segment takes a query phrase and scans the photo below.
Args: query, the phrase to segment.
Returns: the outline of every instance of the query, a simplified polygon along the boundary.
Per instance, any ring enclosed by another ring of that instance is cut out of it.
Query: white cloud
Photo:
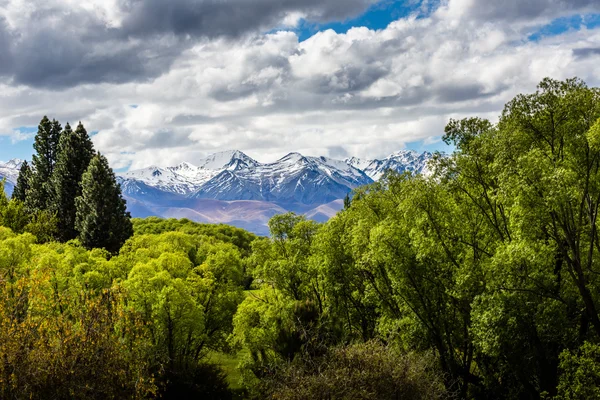
[[[291,151],[301,151],[308,155],[349,154],[364,157],[380,157],[416,141],[435,142],[449,119],[477,115],[495,119],[505,103],[517,93],[530,91],[545,76],[561,79],[578,75],[592,85],[600,84],[600,39],[600,29],[573,31],[532,42],[527,40],[535,21],[546,21],[550,14],[531,11],[531,21],[511,21],[489,14],[488,21],[482,21],[478,2],[467,0],[450,0],[426,18],[406,17],[394,22],[381,31],[355,27],[343,35],[327,29],[300,43],[295,32],[283,31],[260,35],[254,34],[236,38],[200,39],[176,57],[166,71],[155,78],[140,82],[86,84],[59,91],[37,89],[0,83],[0,132],[10,133],[15,126],[34,126],[44,113],[64,121],[83,120],[89,130],[99,130],[93,141],[117,169],[129,165],[134,168],[155,164],[170,165],[183,161],[192,161],[215,151],[237,148],[262,161],[271,161]],[[97,12],[108,25],[120,25],[122,17],[102,8],[102,1],[85,3]],[[282,25],[295,26],[302,14],[284,14]]]

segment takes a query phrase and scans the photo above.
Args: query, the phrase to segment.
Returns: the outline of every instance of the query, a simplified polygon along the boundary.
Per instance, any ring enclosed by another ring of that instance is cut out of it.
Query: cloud
[[[342,34],[327,29],[301,42],[295,32],[285,29],[259,33],[266,27],[292,23],[302,17],[317,20],[339,19],[360,13],[371,1],[350,1],[342,8],[339,1],[173,1],[155,9],[146,8],[154,1],[112,0],[114,7],[106,7],[101,0],[83,2],[48,0],[61,11],[70,6],[74,11],[51,18],[39,17],[49,9],[36,7],[32,15],[15,12],[23,6],[4,10],[5,22],[0,21],[0,47],[9,46],[13,64],[0,84],[0,132],[11,132],[15,126],[35,126],[44,113],[65,122],[83,120],[90,131],[98,131],[93,140],[116,168],[174,164],[184,161],[194,162],[211,152],[237,148],[262,161],[271,161],[294,150],[311,155],[381,157],[419,140],[429,143],[439,138],[448,119],[478,115],[495,120],[505,103],[518,93],[530,91],[545,76],[561,79],[578,76],[595,86],[600,84],[600,28],[573,30],[529,42],[529,31],[553,18],[590,9],[594,3],[576,0],[559,15],[558,2],[537,0],[525,7],[509,0],[505,14],[490,1],[449,0],[423,15],[405,15],[379,31],[357,26]],[[84,21],[59,29],[65,19]],[[26,32],[24,27],[33,20],[41,22]],[[490,4],[490,10],[481,10],[481,3]]]
[[[79,2],[68,0],[29,1],[11,0],[0,4],[0,74],[19,84],[57,89],[76,86],[80,84],[141,82],[153,79],[167,71],[183,52],[203,41],[216,38],[238,38],[244,35],[283,26],[301,17],[316,21],[327,21],[355,16],[365,10],[375,0],[168,0],[83,0]]]
[[[172,33],[179,35],[185,34],[208,37],[237,36],[259,29],[267,29],[298,20],[299,14],[307,19],[318,22],[341,20],[357,15],[376,1],[370,0],[254,0],[229,0],[225,1],[205,0],[121,0],[121,8],[126,12],[122,24],[124,33],[136,36],[145,36],[149,34]]]
[[[576,57],[581,58],[585,58],[600,55],[600,47],[593,48],[587,47],[582,47],[584,48],[579,48],[573,49],[573,55]]]
[[[490,22],[499,21],[524,22],[527,24],[538,24],[540,19],[548,19],[555,18],[562,15],[569,15],[579,13],[598,12],[598,5],[597,0],[507,0],[500,1],[494,0],[452,0],[447,2],[448,7],[444,9],[448,16],[464,18],[464,19]]]

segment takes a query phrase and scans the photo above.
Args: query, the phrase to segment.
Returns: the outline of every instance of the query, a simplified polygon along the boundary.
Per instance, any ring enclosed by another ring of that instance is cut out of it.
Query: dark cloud
[[[124,32],[131,35],[140,36],[151,34],[170,33],[209,37],[236,36],[258,29],[268,29],[279,25],[287,13],[300,12],[306,14],[308,20],[319,22],[344,19],[357,15],[370,5],[378,1],[374,0],[221,0],[122,0],[122,8],[128,12],[124,24]]]
[[[74,86],[84,83],[122,83],[132,81],[143,81],[157,76],[168,69],[183,47],[181,41],[173,40],[171,46],[162,45],[153,41],[142,43],[119,42],[109,38],[105,40],[94,38],[85,41],[82,37],[71,32],[45,28],[26,36],[16,44],[17,49],[13,51],[12,63],[14,66],[13,75],[15,82],[38,87],[60,88]]]
[[[165,128],[157,130],[151,137],[145,139],[141,145],[144,149],[150,149],[154,148],[159,149],[163,148],[192,146],[196,143],[189,138],[190,130],[176,131]]]
[[[347,65],[331,74],[325,75],[319,75],[312,78],[306,83],[311,92],[324,94],[327,93],[345,93],[361,91],[367,88],[378,80],[386,76],[389,72],[386,68],[375,64],[371,65],[361,65],[359,66]]]
[[[581,48],[573,49],[573,55],[578,58],[585,58],[597,55],[600,55],[600,48],[592,48],[589,47],[585,48]]]
[[[171,122],[173,126],[182,126],[199,125],[213,123],[217,120],[216,118],[201,114],[182,114],[174,117]]]
[[[108,27],[96,12],[55,2],[32,2],[27,14],[28,22],[11,28],[0,16],[0,76],[19,84],[56,89],[75,87],[81,84],[140,82],[154,79],[170,69],[174,61],[187,49],[204,39],[222,38],[235,39],[252,32],[267,31],[281,26],[285,17],[296,11],[315,23],[346,19],[360,14],[370,6],[385,0],[118,0],[117,8],[123,19],[117,27]],[[472,18],[487,20],[507,19],[520,20],[594,10],[600,11],[598,0],[477,0],[465,13]],[[319,93],[353,92],[361,90],[388,73],[383,67],[355,69],[350,67],[338,71],[331,76],[317,77],[309,84]],[[219,100],[232,100],[247,96],[253,92],[264,88],[261,83],[248,82],[237,87],[215,88],[211,96]],[[284,75],[289,68],[286,57],[259,54],[255,60],[248,58],[245,62],[254,70],[263,65],[281,69]],[[356,44],[365,58],[381,58],[382,54],[377,54],[365,44]],[[395,43],[389,43],[377,51],[402,51]],[[580,50],[577,55],[584,56],[586,51]]]
[[[168,70],[176,58],[185,50],[204,38],[234,38],[248,33],[271,29],[280,25],[289,12],[301,12],[317,22],[350,17],[358,14],[376,0],[155,0],[121,0],[120,7],[125,16],[119,28],[110,28],[93,12],[63,8],[53,5],[39,5],[29,16],[30,22],[20,30],[10,32],[5,21],[0,18],[0,75],[11,78],[17,83],[37,87],[66,88],[88,83],[120,83],[153,79]],[[258,61],[274,65],[288,61],[269,59]],[[240,88],[241,94],[231,93],[229,97],[239,96],[254,88]]]
[[[477,99],[481,99],[492,96],[507,88],[503,85],[492,92],[488,92],[482,84],[457,84],[459,83],[451,85],[444,85],[436,89],[437,96],[440,101],[446,103],[451,103],[472,100]]]
[[[0,17],[0,75],[10,72],[12,67],[11,46],[12,39],[7,26],[6,22],[4,18]]]
[[[496,0],[476,0],[466,14],[484,20],[506,20],[510,21],[519,20],[531,20],[542,17],[548,17],[552,18],[561,15],[587,11],[600,11],[600,4],[598,0],[504,0],[500,1]]]

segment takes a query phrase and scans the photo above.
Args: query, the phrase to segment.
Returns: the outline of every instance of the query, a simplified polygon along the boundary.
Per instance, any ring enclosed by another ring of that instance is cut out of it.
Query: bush
[[[560,367],[562,371],[558,388],[559,394],[558,398],[566,400],[584,400],[600,399],[600,346],[587,342],[576,352],[566,351],[561,354]]]
[[[449,397],[445,389],[442,377],[435,366],[435,360],[431,355],[404,354],[376,342],[367,343],[335,348],[326,355],[317,359],[306,356],[298,358],[273,372],[271,376],[265,378],[260,389],[261,397],[283,400],[319,399],[402,399],[407,400],[428,399],[443,399]]]

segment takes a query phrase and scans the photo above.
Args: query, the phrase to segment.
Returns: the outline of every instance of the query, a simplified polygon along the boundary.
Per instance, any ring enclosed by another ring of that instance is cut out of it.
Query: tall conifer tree
[[[81,122],[74,133],[68,122],[60,137],[58,149],[58,158],[52,178],[53,196],[50,210],[56,214],[58,222],[58,235],[60,240],[67,241],[77,237],[77,232],[75,228],[75,217],[76,213],[75,198],[81,195],[81,177],[86,170],[94,154],[93,145]]]
[[[26,206],[30,211],[34,211],[47,209],[49,200],[49,183],[53,168],[51,131],[52,133],[52,123],[45,115],[38,126],[38,131],[35,137],[34,148],[37,153],[33,155],[32,164],[32,172],[29,184],[29,190],[26,196]]]
[[[22,202],[25,202],[27,194],[29,191],[29,184],[31,180],[31,169],[27,161],[24,161],[21,166],[18,178],[12,194],[12,199],[18,200]]]
[[[53,171],[58,158],[60,137],[62,133],[62,128],[60,122],[54,119],[53,119],[51,123],[50,133],[49,137],[50,149],[49,153],[50,159],[50,175]]]
[[[79,138],[80,143],[79,150],[82,156],[86,161],[85,166],[81,173],[83,174],[87,169],[89,163],[95,154],[93,143],[84,126],[80,121],[76,127],[75,132]]]
[[[130,214],[126,210],[126,203],[122,196],[120,187],[116,181],[114,173],[110,167],[106,158],[99,153],[92,160],[81,181],[82,195],[76,199],[77,212],[76,217],[76,228],[79,233],[79,237],[83,245],[88,248],[104,248],[113,253],[117,253],[125,241],[134,234]]]

